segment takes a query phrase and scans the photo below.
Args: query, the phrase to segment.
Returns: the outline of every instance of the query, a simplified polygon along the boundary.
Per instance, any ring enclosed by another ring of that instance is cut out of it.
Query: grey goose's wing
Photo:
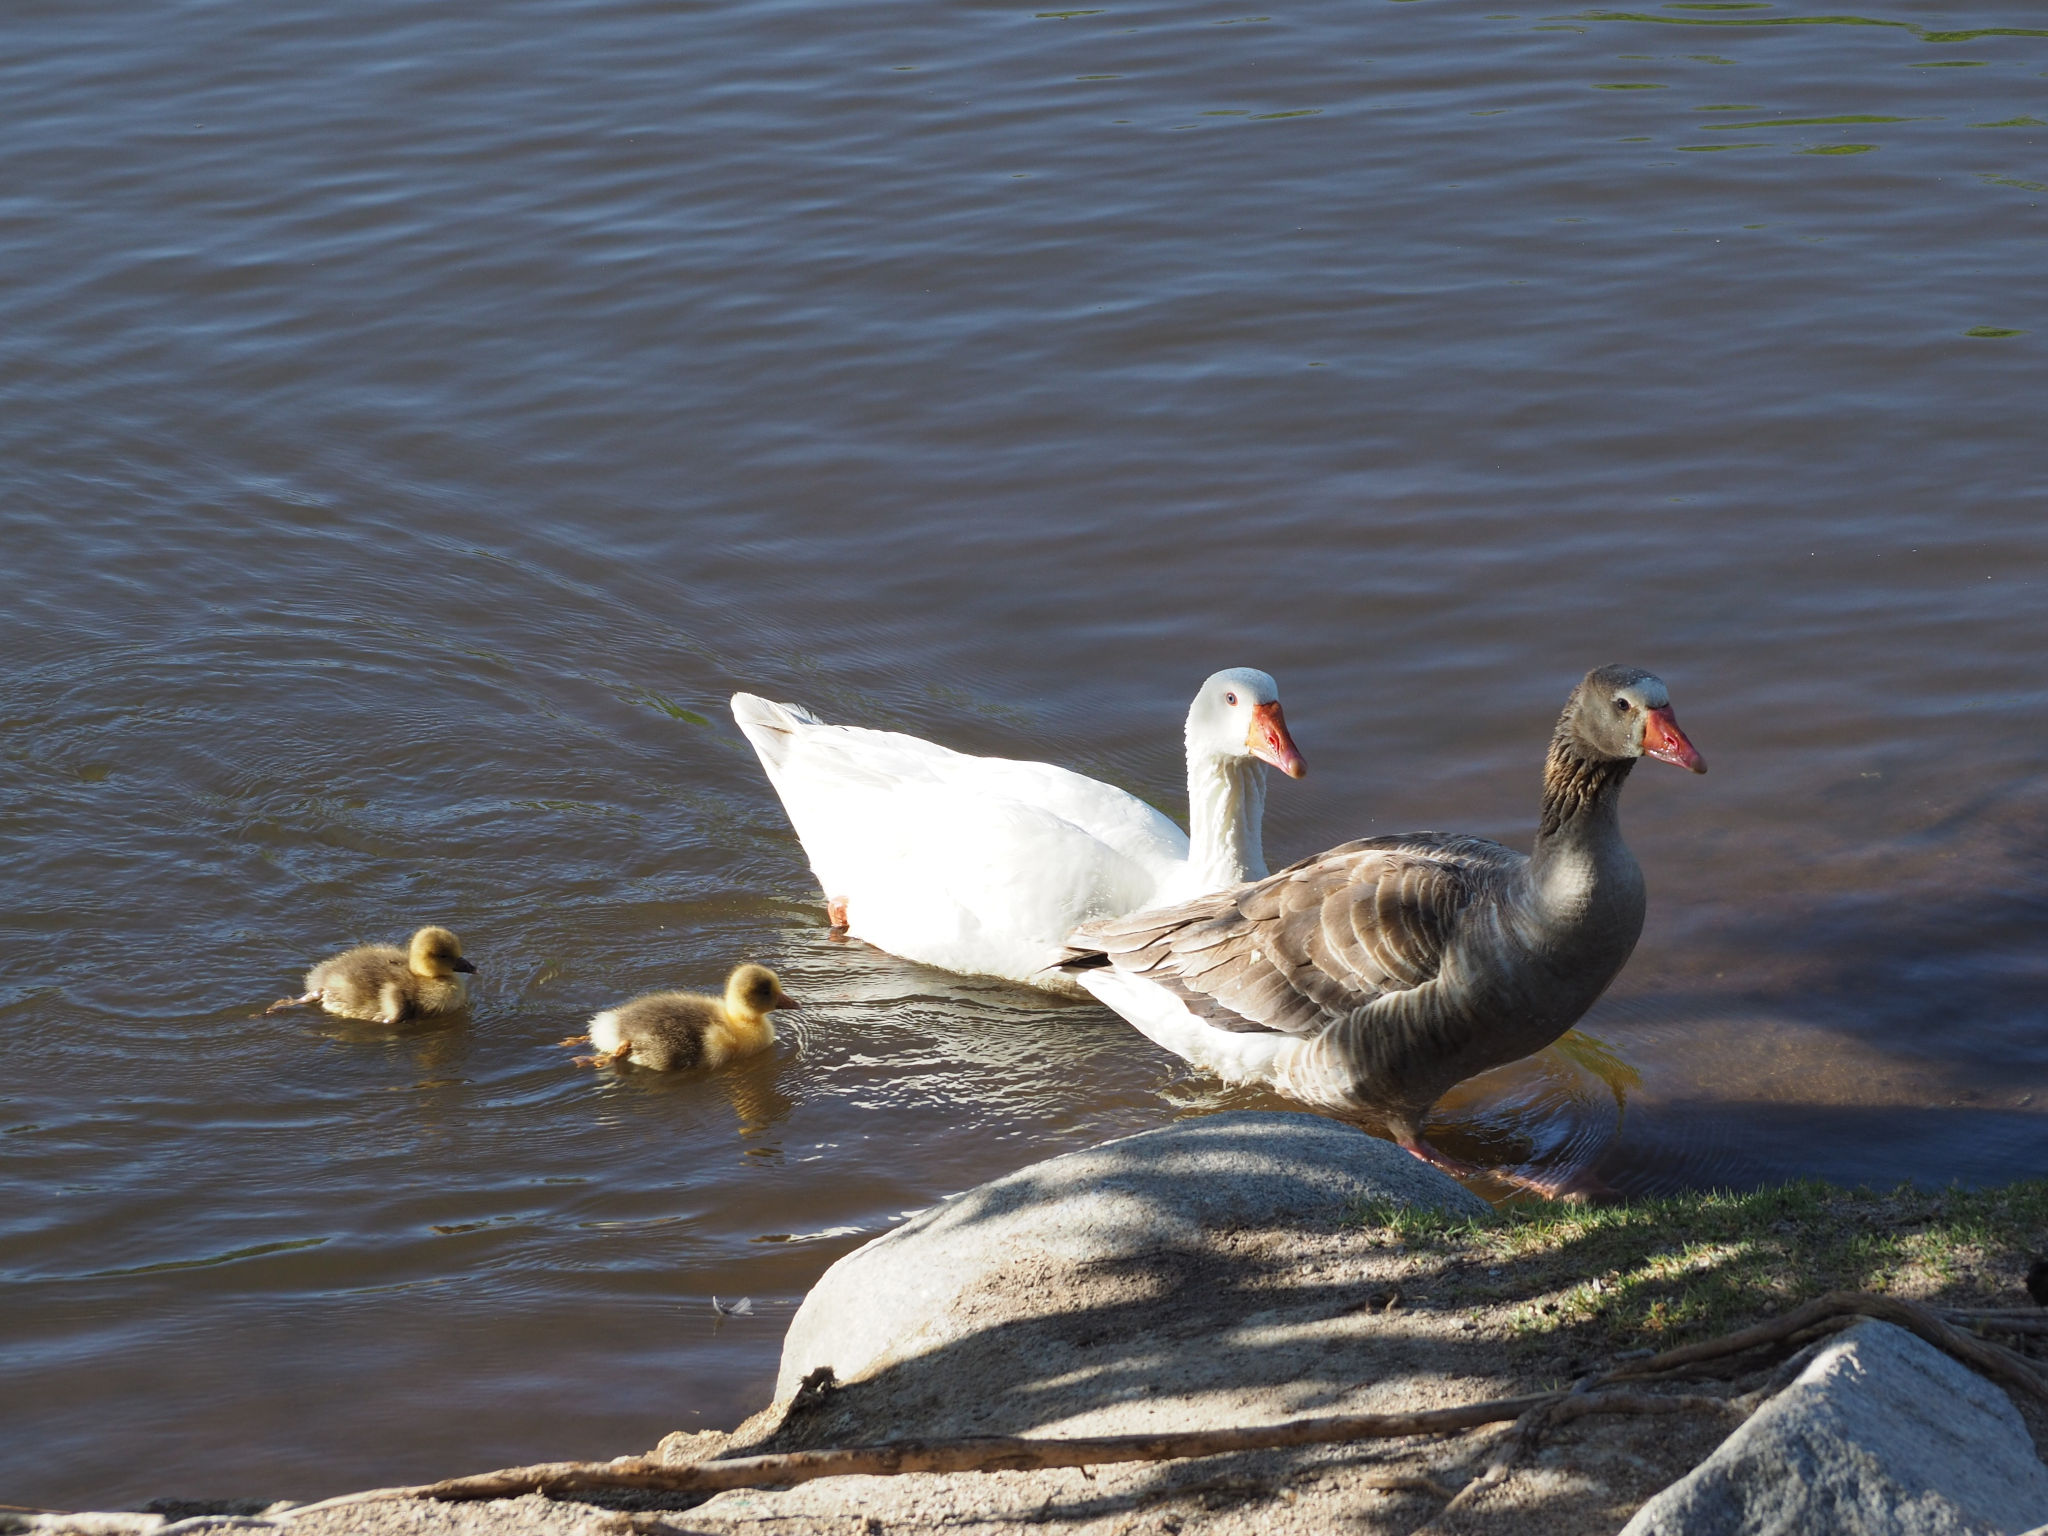
[[[1199,1017],[1222,1029],[1312,1035],[1381,995],[1420,987],[1437,977],[1469,907],[1503,894],[1525,858],[1500,845],[1472,837],[1425,833],[1349,842],[1256,882],[1182,903],[1087,925],[1071,941],[1077,955],[1093,957],[1166,986]]]

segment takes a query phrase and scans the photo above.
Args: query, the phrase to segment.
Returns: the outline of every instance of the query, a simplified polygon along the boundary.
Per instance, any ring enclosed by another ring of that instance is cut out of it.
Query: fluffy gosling
[[[468,1006],[467,988],[461,973],[475,973],[475,966],[461,954],[459,939],[444,927],[422,927],[412,936],[408,951],[385,945],[362,946],[325,959],[306,974],[304,995],[279,999],[268,1011],[318,1003],[327,1013],[391,1025],[411,1018],[459,1012]]]
[[[727,1061],[767,1049],[775,1041],[771,1011],[799,1006],[782,989],[775,972],[757,964],[742,964],[731,972],[722,998],[680,991],[648,994],[593,1016],[588,1034],[562,1040],[563,1045],[593,1044],[600,1054],[575,1057],[577,1066],[630,1063],[659,1071],[718,1067]]]

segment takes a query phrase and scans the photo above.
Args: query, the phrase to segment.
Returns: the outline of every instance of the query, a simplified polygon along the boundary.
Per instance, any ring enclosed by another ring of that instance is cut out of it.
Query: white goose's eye
[[[1235,692],[1226,692],[1226,704],[1230,706],[1235,706],[1238,702],[1238,698]]]

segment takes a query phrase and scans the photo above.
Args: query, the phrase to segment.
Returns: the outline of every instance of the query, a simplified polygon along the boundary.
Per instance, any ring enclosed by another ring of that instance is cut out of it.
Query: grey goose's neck
[[[1633,768],[1635,758],[1590,758],[1569,734],[1567,722],[1561,722],[1549,748],[1544,775],[1541,815],[1536,844],[1538,858],[1546,844],[1618,833],[1618,793]]]
[[[1624,956],[1640,928],[1644,906],[1641,871],[1622,838],[1618,813],[1620,792],[1636,760],[1589,756],[1561,723],[1546,762],[1541,818],[1528,872],[1538,922],[1558,942],[1569,932],[1602,948],[1609,937],[1621,945]]]
[[[1190,873],[1205,892],[1264,877],[1268,873],[1263,853],[1262,828],[1266,786],[1260,762],[1248,757],[1219,757],[1190,750],[1188,762]]]

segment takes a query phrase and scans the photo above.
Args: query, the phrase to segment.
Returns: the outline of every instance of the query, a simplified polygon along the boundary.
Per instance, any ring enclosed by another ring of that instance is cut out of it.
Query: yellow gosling
[[[461,1012],[469,1004],[464,974],[476,972],[473,964],[462,956],[460,943],[452,932],[436,925],[418,929],[406,951],[387,945],[362,946],[323,960],[306,974],[304,995],[280,999],[267,1012],[315,1003],[330,1014],[394,1025],[408,1019]]]
[[[782,989],[775,972],[757,964],[742,964],[729,975],[723,998],[684,992],[664,992],[644,995],[593,1016],[588,1034],[564,1040],[563,1045],[592,1044],[599,1053],[575,1058],[578,1065],[630,1063],[660,1071],[717,1067],[733,1059],[766,1050],[775,1041],[771,1012],[798,1006]]]

